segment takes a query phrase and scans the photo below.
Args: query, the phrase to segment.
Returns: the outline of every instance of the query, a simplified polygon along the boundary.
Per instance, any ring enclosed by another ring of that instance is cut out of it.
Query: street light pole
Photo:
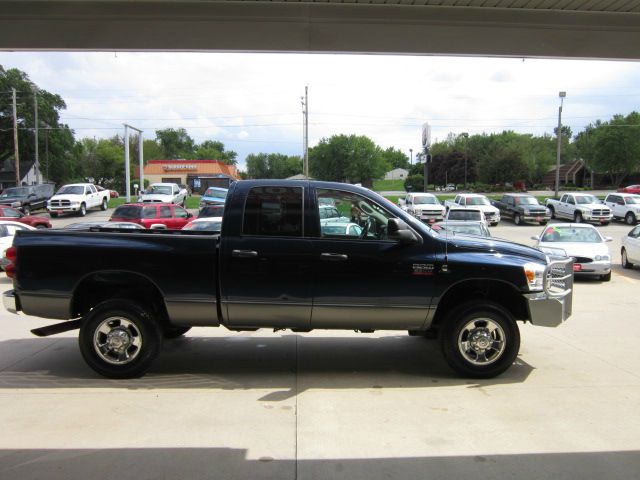
[[[558,113],[557,141],[557,150],[556,167],[555,190],[555,197],[558,197],[559,193],[560,171],[561,142],[562,135],[561,126],[561,118],[562,112],[563,100],[566,96],[566,92],[560,90],[559,94],[560,102]]]
[[[413,154],[413,150],[412,148],[408,149],[410,150],[410,165],[412,165]]]

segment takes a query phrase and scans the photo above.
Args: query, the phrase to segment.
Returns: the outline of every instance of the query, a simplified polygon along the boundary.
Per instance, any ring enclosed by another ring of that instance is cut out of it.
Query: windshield
[[[171,187],[169,186],[161,186],[153,185],[155,186],[151,186],[144,192],[147,194],[170,195],[172,195],[173,191]]]
[[[228,190],[220,188],[216,188],[212,187],[207,189],[204,195],[204,196],[211,197],[222,198],[226,198],[226,197]]]
[[[221,232],[221,221],[206,221],[204,222],[194,222],[188,225],[183,228],[185,230],[202,231]]]
[[[9,188],[4,191],[0,196],[0,198],[14,197],[19,196],[27,196],[29,192],[30,191],[26,188],[21,187],[18,187],[14,188]]]
[[[443,230],[454,231],[452,232],[463,234],[477,235],[484,236],[484,231],[480,225],[456,225],[446,224],[442,226]]]
[[[490,205],[490,203],[487,198],[483,197],[468,197],[466,201],[466,205]]]
[[[576,202],[578,204],[597,204],[601,203],[599,199],[592,195],[581,195],[579,196],[575,196]]]
[[[438,200],[434,197],[426,196],[423,197],[421,196],[414,198],[414,203],[418,205],[423,204],[439,204]]]
[[[536,198],[532,197],[519,197],[521,198],[516,197],[515,200],[515,204],[518,205],[539,205],[539,203]]]
[[[602,243],[603,241],[598,232],[594,229],[586,227],[575,227],[553,226],[546,229],[541,240],[543,242],[550,242],[555,243],[559,242],[582,243]]]
[[[482,220],[481,212],[473,210],[451,210],[446,218],[449,220]]]
[[[64,194],[79,195],[83,195],[85,191],[85,187],[83,186],[75,186],[71,185],[69,186],[64,186],[57,191],[56,195]]]

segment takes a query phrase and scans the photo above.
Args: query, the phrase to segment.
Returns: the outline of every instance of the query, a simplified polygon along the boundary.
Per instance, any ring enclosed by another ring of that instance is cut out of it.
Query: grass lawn
[[[198,209],[200,201],[200,195],[192,195],[186,199],[185,205],[187,209]],[[121,196],[121,197],[109,200],[108,207],[111,208],[115,208],[127,202],[125,196]],[[137,198],[135,195],[132,195],[131,202],[136,202]]]
[[[373,191],[404,191],[404,180],[375,180],[373,183]]]

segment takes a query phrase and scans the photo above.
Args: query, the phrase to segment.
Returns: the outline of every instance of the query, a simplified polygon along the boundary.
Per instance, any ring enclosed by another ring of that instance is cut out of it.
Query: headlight
[[[568,257],[568,256],[565,250],[561,248],[548,247],[544,246],[545,247],[539,247],[539,249],[543,252],[553,256]]]
[[[527,279],[528,287],[530,291],[543,291],[543,285],[545,266],[540,264],[534,263],[526,263],[523,267],[526,279]]]
[[[595,257],[595,261],[608,261],[610,260],[610,256],[608,255],[596,255]]]
[[[17,208],[15,207],[20,207],[22,206],[22,202],[20,201],[15,201],[17,202],[12,202],[11,207]]]

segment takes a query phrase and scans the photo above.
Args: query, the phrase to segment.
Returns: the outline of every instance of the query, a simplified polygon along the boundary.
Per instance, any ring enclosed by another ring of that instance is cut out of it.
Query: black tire
[[[611,272],[607,273],[609,274],[601,275],[600,278],[603,282],[609,282],[611,279]]]
[[[449,312],[440,331],[440,342],[444,357],[448,364],[457,372],[465,377],[476,378],[492,378],[502,373],[512,365],[518,355],[520,344],[520,336],[518,327],[512,315],[500,305],[487,301],[474,301],[462,305]],[[469,339],[472,335],[476,336],[477,348],[471,345]],[[491,346],[484,346],[489,342]]]
[[[101,209],[102,211],[106,211],[108,206],[108,203],[106,198],[104,198],[101,204]]]
[[[580,211],[576,211],[574,214],[574,223],[582,223],[583,221],[582,213]]]
[[[122,299],[114,299],[105,301],[99,304],[83,319],[80,329],[79,344],[82,355],[89,366],[98,373],[106,377],[119,379],[140,377],[148,370],[160,351],[162,342],[162,332],[159,326],[142,306],[130,300]],[[109,340],[114,345],[108,345]]]
[[[188,332],[192,327],[166,327],[163,329],[164,339],[173,339],[178,338],[182,336]]]
[[[29,215],[31,214],[31,207],[28,205],[24,205],[22,208],[23,213],[28,216]]]
[[[519,226],[522,225],[522,221],[521,216],[517,213],[515,214],[514,215],[514,224]]]
[[[621,253],[621,261],[622,267],[626,269],[630,269],[633,268],[633,263],[629,262],[628,259],[627,253],[625,248],[622,248]]]
[[[50,212],[50,217],[52,218],[56,218],[58,217],[58,213],[56,212]]]
[[[44,229],[49,228],[44,224],[39,224],[34,227],[37,229]]]
[[[551,219],[555,219],[556,218],[555,214],[555,210],[554,207],[550,206],[551,207],[548,207],[550,211]]]
[[[547,225],[547,221],[546,221],[539,222],[540,225],[543,226]]]
[[[83,217],[85,216],[87,212],[86,208],[86,204],[81,202],[80,209],[78,212],[79,216]]]
[[[632,212],[628,212],[625,217],[624,220],[627,225],[634,225],[638,222],[637,221],[635,214]]]

